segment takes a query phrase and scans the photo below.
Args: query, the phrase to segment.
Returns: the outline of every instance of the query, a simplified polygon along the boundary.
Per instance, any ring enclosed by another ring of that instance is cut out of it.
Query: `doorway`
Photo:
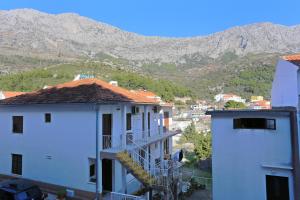
[[[108,159],[103,159],[102,162],[102,182],[103,190],[106,191],[112,191],[112,160]]]
[[[267,200],[289,200],[289,186],[288,181],[289,181],[288,177],[266,175],[266,184]]]

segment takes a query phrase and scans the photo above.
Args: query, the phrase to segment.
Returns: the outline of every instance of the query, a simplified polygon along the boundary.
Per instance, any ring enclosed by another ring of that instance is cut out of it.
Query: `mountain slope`
[[[116,69],[124,69],[155,78],[167,79],[188,87],[196,93],[199,97],[207,99],[220,92],[234,92],[245,97],[252,95],[262,95],[269,97],[274,68],[279,56],[284,54],[300,52],[300,25],[294,26],[286,26],[269,23],[260,23],[236,27],[206,36],[182,38],[150,37],[124,31],[113,26],[71,13],[53,15],[30,9],[17,9],[19,10],[0,11],[0,73],[9,73],[13,71],[25,70],[35,67],[45,67],[61,63],[67,63],[90,62],[101,63]]]
[[[130,60],[145,60],[165,62],[177,62],[184,63],[186,55],[198,54],[204,56],[215,58],[221,55],[226,51],[230,51],[234,52],[238,55],[245,55],[249,53],[287,53],[300,51],[300,26],[294,26],[290,27],[268,23],[261,23],[232,28],[225,31],[201,37],[181,38],[172,38],[148,37],[124,31],[107,24],[101,23],[72,13],[53,15],[40,12],[35,10],[27,9],[18,9],[20,10],[0,11],[0,50],[8,52],[16,52],[22,55],[33,54],[68,57],[81,57],[90,56],[101,53]]]

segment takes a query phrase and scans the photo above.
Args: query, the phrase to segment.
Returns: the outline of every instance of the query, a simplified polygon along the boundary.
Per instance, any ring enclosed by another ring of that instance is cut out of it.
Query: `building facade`
[[[138,160],[132,160],[140,165],[147,163],[149,168],[143,166],[146,173],[151,169],[149,165],[156,166],[155,162],[163,162],[164,158],[172,152],[172,136],[176,134],[168,129],[173,121],[165,117],[171,118],[172,114],[168,106],[163,106],[161,102],[96,79],[84,79],[51,87],[38,91],[17,96],[0,101],[0,125],[1,129],[0,154],[0,174],[12,177],[19,177],[51,184],[88,193],[92,196],[108,191],[113,191],[123,193],[128,193],[129,188],[126,187],[129,177],[137,178],[141,185],[145,185],[134,173],[129,166],[124,165],[117,155],[126,152],[132,156],[135,151],[140,156]]]
[[[212,117],[212,147],[213,151],[212,162],[213,184],[213,200],[227,199],[260,200],[271,200],[275,199],[286,200],[300,200],[300,192],[299,131],[299,85],[300,81],[299,77],[300,55],[284,56],[278,62],[272,87],[272,109],[248,110],[236,110],[214,111],[208,112]]]

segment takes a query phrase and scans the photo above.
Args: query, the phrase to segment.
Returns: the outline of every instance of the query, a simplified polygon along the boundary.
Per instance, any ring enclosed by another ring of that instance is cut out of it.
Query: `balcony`
[[[102,138],[102,149],[101,153],[111,153],[115,154],[122,151],[150,145],[151,144],[158,142],[173,136],[182,132],[180,131],[173,131],[167,130],[161,133],[156,133],[147,131],[139,132],[140,133],[128,132],[128,133],[115,136],[113,135],[103,135]]]

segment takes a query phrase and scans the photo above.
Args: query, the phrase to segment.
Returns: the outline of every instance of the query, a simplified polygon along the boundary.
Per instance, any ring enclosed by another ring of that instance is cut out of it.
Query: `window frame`
[[[52,117],[51,113],[45,113],[44,116],[44,122],[47,123],[51,123],[52,119]]]
[[[262,118],[246,117],[244,118],[233,118],[233,129],[246,129],[263,130],[276,130],[276,119],[274,118]],[[263,127],[257,126],[258,127],[245,126],[245,123],[244,125],[245,127],[242,126],[242,120],[252,120],[254,121],[255,119],[265,121],[262,123],[264,123]],[[271,128],[270,125],[268,122],[271,122],[269,121],[273,121],[273,125]],[[239,121],[240,119],[240,123]]]
[[[126,131],[131,131],[132,129],[132,114],[130,113],[126,113]]]
[[[11,172],[12,174],[22,176],[23,172],[23,155],[21,154],[13,154],[15,153],[11,154]]]
[[[97,172],[96,165],[96,159],[94,158],[88,158],[88,167],[89,165],[88,170],[88,179],[90,180],[87,180],[91,183],[96,183],[96,178],[97,180],[96,173]],[[94,166],[94,173],[92,177],[91,175],[91,168],[93,164]]]
[[[24,116],[23,116],[17,115],[19,116],[12,116],[12,133],[17,134],[23,134],[24,132]],[[15,123],[17,123],[19,122],[22,124],[18,125]],[[21,127],[18,127],[19,126]]]

